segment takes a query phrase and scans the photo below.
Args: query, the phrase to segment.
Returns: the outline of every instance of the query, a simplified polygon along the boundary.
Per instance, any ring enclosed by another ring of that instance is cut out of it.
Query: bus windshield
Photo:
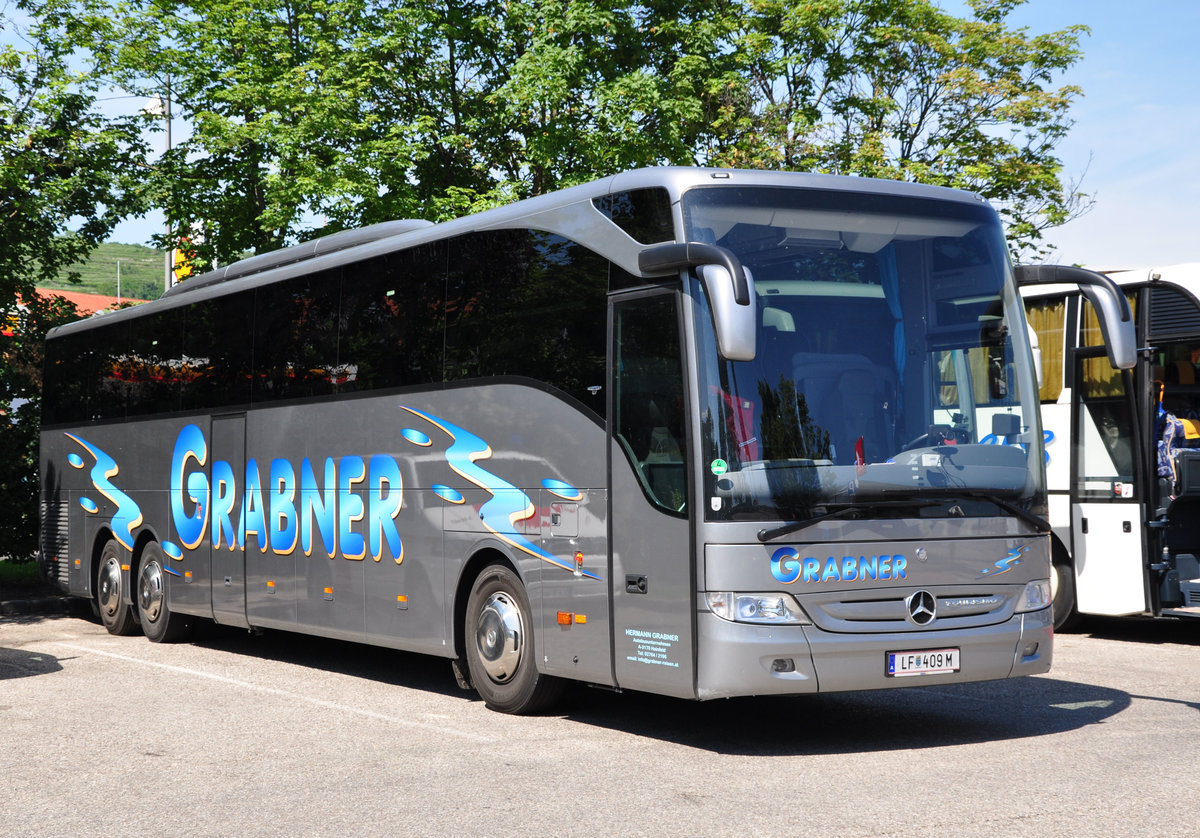
[[[1042,465],[1026,463],[1025,449],[1040,436],[1036,382],[1029,351],[1019,339],[1024,325],[997,216],[987,205],[819,190],[698,188],[684,194],[683,207],[688,240],[712,243],[732,250],[753,277],[758,315],[755,360],[730,362],[719,356],[703,285],[694,279],[690,292],[696,301],[704,503],[709,520],[820,520],[843,509],[899,510],[923,516],[996,515],[999,507],[1026,509],[1042,495]]]

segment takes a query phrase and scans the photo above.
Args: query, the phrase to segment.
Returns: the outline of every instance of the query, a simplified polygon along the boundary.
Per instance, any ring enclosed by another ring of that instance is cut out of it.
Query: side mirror
[[[1131,369],[1136,363],[1137,353],[1136,332],[1128,302],[1119,286],[1107,277],[1085,269],[1066,266],[1029,265],[1016,267],[1014,271],[1018,285],[1023,286],[1065,284],[1076,284],[1096,310],[1102,335],[1110,363],[1115,369]]]
[[[749,361],[754,359],[756,354],[757,310],[753,294],[753,281],[749,271],[745,269],[745,278],[751,294],[750,303],[744,306],[736,302],[733,282],[728,269],[721,265],[704,264],[697,267],[697,273],[707,289],[714,319],[718,349],[722,357],[732,361]]]
[[[639,255],[639,267],[645,275],[666,274],[684,269],[695,268],[708,293],[713,315],[719,351],[723,358],[734,361],[753,361],[756,352],[757,308],[752,277],[732,252],[716,245],[691,242],[682,244],[668,243],[645,248]]]

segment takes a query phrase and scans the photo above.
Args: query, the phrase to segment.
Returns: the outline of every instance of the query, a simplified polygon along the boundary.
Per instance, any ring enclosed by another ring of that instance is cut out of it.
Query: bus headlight
[[[712,612],[723,619],[736,622],[760,624],[808,624],[809,620],[792,596],[788,594],[767,593],[706,592],[707,603]]]
[[[1015,611],[1019,613],[1037,611],[1050,606],[1052,600],[1050,580],[1046,579],[1028,582],[1019,598]]]

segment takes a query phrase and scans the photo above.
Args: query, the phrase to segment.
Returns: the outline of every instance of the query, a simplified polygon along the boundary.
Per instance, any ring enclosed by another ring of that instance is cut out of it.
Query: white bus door
[[[1113,370],[1104,356],[1077,357],[1075,371],[1076,410],[1073,418],[1072,549],[1075,563],[1077,611],[1085,614],[1124,615],[1147,611],[1145,560],[1143,555],[1144,487],[1136,478],[1146,467],[1138,462],[1142,447],[1135,437],[1134,409],[1127,392],[1131,374]]]

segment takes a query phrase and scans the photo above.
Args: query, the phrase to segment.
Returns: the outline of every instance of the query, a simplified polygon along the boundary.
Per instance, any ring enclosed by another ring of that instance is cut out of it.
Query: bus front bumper
[[[812,625],[768,626],[730,622],[708,612],[698,613],[697,698],[702,700],[734,696],[802,694],[986,681],[1047,672],[1051,667],[1053,642],[1052,609],[1014,615],[1004,623],[962,630],[859,634],[825,632]],[[898,677],[887,675],[887,653],[959,649],[959,671]]]

